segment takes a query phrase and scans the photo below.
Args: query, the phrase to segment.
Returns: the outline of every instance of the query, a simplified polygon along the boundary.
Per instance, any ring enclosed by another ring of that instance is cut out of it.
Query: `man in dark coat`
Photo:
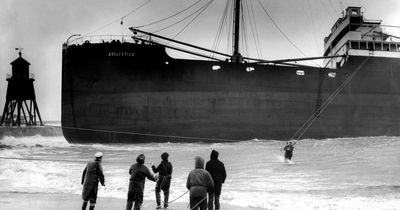
[[[90,199],[90,205],[89,210],[94,210],[97,198],[98,187],[98,183],[100,180],[100,183],[105,187],[105,183],[101,162],[103,154],[101,152],[97,152],[95,155],[95,160],[88,163],[85,168],[82,175],[81,184],[83,185],[82,198],[83,199],[82,210],[85,210],[88,202]]]
[[[292,143],[290,140],[283,149],[285,152],[285,160],[291,160],[291,159],[293,155],[294,145],[297,143]]]
[[[213,208],[213,201],[215,198],[215,210],[220,209],[220,205],[219,200],[221,192],[222,185],[225,181],[226,177],[226,171],[224,165],[221,161],[218,160],[219,153],[217,151],[213,150],[212,151],[210,155],[210,159],[207,163],[206,165],[206,169],[211,175],[213,179],[214,184],[214,188],[212,190],[209,194],[208,210],[212,210]]]
[[[143,202],[143,193],[145,185],[145,180],[146,178],[152,181],[156,181],[156,179],[151,173],[148,168],[144,165],[145,159],[145,155],[141,154],[137,157],[136,161],[137,163],[132,165],[129,170],[130,178],[127,200],[126,210],[131,210],[132,208],[133,202],[135,202],[134,206],[134,210],[140,210],[140,208]]]
[[[168,208],[169,190],[171,181],[172,169],[173,171],[172,165],[168,160],[169,154],[165,152],[161,155],[162,160],[160,164],[156,167],[152,164],[152,169],[154,173],[159,173],[159,178],[156,184],[155,190],[157,207],[156,209],[161,209],[161,204],[160,191],[163,190],[164,194],[164,208]]]
[[[205,170],[204,169],[204,160],[200,157],[196,156],[198,157],[195,157],[195,169],[190,172],[188,176],[186,186],[189,191],[190,189],[190,208],[191,210],[195,210],[199,209],[202,210],[206,210],[207,208],[207,192],[209,192],[213,189],[214,185],[212,178],[210,174],[210,173]]]

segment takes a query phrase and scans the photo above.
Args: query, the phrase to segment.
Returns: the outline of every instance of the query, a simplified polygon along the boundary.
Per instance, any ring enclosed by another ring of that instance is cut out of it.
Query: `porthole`
[[[334,72],[329,72],[328,75],[329,77],[334,78],[336,77],[336,73]]]
[[[249,72],[251,72],[255,70],[255,68],[253,67],[246,67],[246,71]]]
[[[306,73],[302,70],[298,70],[297,69],[296,74],[300,76],[304,76],[305,74]]]
[[[222,68],[218,65],[214,65],[213,67],[212,65],[212,70],[217,71],[215,70],[219,70]]]

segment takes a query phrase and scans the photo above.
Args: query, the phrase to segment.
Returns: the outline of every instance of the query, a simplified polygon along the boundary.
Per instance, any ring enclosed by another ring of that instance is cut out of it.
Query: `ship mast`
[[[239,41],[240,29],[239,31],[240,23],[240,12],[241,0],[235,0],[234,13],[235,11],[234,20],[234,28],[233,35],[234,39],[233,54],[231,57],[231,61],[235,63],[241,63],[243,62],[243,58],[241,54],[239,52]]]

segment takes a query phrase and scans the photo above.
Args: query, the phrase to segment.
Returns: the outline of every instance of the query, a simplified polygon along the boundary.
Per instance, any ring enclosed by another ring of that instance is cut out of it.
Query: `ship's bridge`
[[[331,29],[331,33],[324,40],[324,56],[342,55],[363,56],[386,57],[391,57],[400,58],[400,37],[393,36],[386,33],[384,31],[380,20],[366,20],[363,18],[363,14],[360,7],[348,7],[345,12],[345,16],[338,19]],[[328,68],[339,68],[343,66],[346,61],[346,57],[337,57],[337,58],[324,59],[324,65]]]

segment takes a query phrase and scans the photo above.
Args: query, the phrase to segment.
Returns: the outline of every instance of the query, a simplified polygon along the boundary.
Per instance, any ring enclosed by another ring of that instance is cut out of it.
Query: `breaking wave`
[[[61,136],[63,135],[62,130],[60,126],[32,126],[28,127],[0,127],[0,139],[2,139],[6,137],[19,137],[34,136],[36,135],[49,137],[54,136]]]

